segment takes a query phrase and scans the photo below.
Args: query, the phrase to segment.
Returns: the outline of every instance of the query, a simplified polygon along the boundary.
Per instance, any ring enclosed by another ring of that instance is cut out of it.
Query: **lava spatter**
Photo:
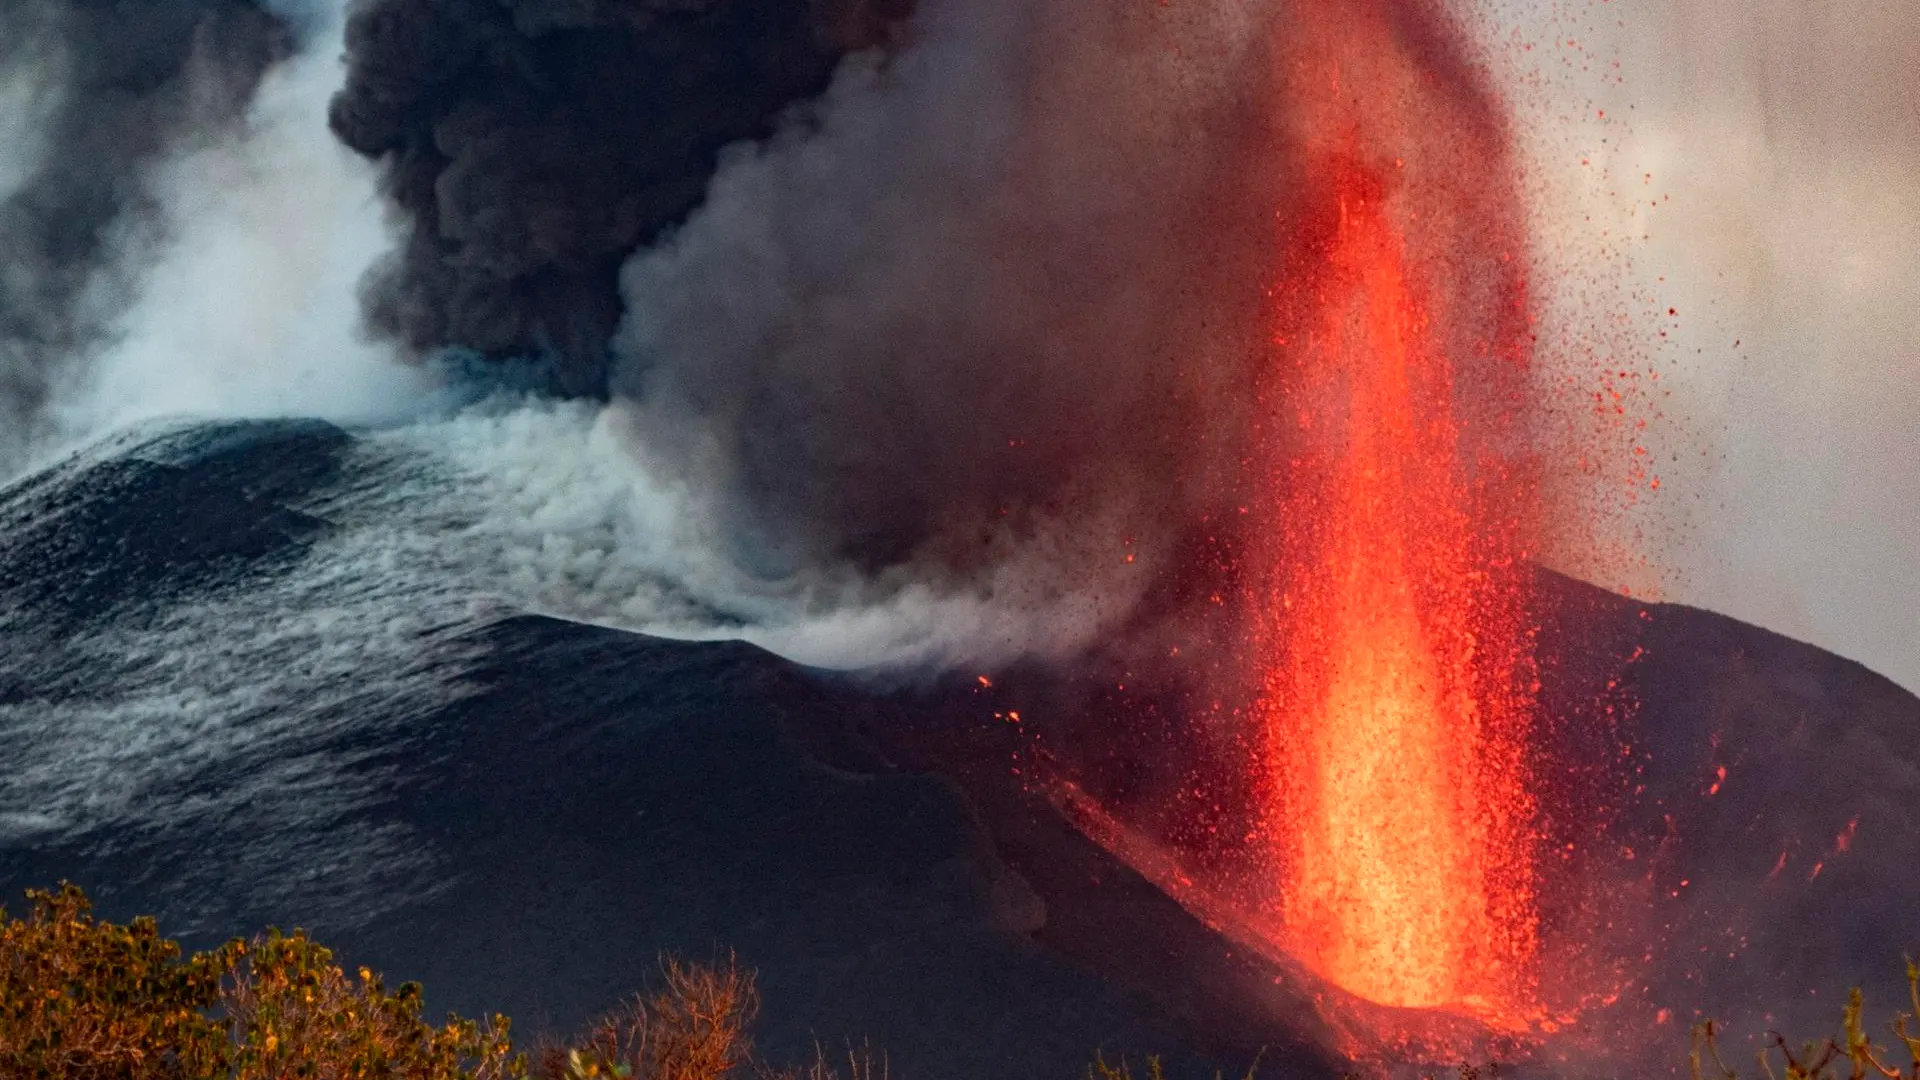
[[[1412,64],[1407,32],[1390,4],[1365,3],[1317,9],[1293,28],[1288,88],[1309,184],[1296,227],[1302,239],[1279,286],[1265,506],[1268,540],[1256,543],[1249,608],[1258,691],[1253,716],[1263,789],[1261,843],[1278,888],[1271,912],[1279,945],[1332,985],[1380,1006],[1462,1012],[1500,1029],[1525,1029],[1535,934],[1529,830],[1533,810],[1524,761],[1533,683],[1521,575],[1532,494],[1518,396],[1499,389],[1525,380],[1526,351],[1496,331],[1510,311],[1462,310],[1462,303],[1524,296],[1521,287],[1485,289],[1457,276],[1508,277],[1500,224],[1475,218],[1484,198],[1433,141],[1457,136],[1433,118],[1447,107]]]

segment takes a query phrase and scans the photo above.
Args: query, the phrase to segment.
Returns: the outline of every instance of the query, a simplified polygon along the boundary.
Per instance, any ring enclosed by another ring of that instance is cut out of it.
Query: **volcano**
[[[1092,1055],[1162,1055],[1172,1076],[1394,1074],[1493,1060],[1534,1077],[1654,1076],[1679,1071],[1692,1022],[1717,1017],[1726,1039],[1829,1030],[1845,986],[1891,1002],[1920,902],[1902,883],[1920,863],[1920,701],[1855,664],[1713,613],[1615,594],[1550,570],[1608,559],[1608,500],[1653,498],[1656,461],[1688,469],[1635,412],[1660,374],[1635,339],[1676,330],[1677,306],[1644,326],[1581,282],[1536,281],[1565,258],[1514,118],[1482,47],[1441,0],[1100,5],[1078,0],[324,0],[176,0],[150,22],[90,0],[53,0],[9,24],[28,63],[0,79],[0,179],[0,377],[0,469],[36,468],[0,486],[0,891],[74,879],[117,919],[148,912],[196,946],[269,924],[306,926],[350,963],[425,982],[434,1009],[512,1013],[522,1032],[566,1031],[650,981],[663,950],[758,970],[770,1058],[867,1042],[907,1079],[1082,1073]],[[151,422],[171,414],[322,419]]]
[[[567,1027],[644,983],[661,949],[701,956],[729,947],[762,973],[767,1048],[804,1055],[815,1040],[871,1039],[903,1076],[1075,1075],[1093,1051],[1164,1054],[1177,1069],[1239,1069],[1266,1047],[1262,1076],[1338,1073],[1323,978],[1270,956],[1099,843],[1046,779],[1050,745],[1103,729],[1101,761],[1076,775],[1113,806],[1183,761],[1146,730],[1114,735],[1106,672],[1006,671],[928,692],[797,667],[744,644],[671,642],[502,608],[453,586],[421,587],[362,541],[383,527],[367,502],[396,468],[434,474],[325,423],[287,422],[193,426],[120,437],[0,492],[0,755],[0,884],[8,893],[67,877],[94,892],[108,916],[151,913],[196,944],[269,923],[308,926],[355,962],[426,982],[433,1008],[509,1011],[524,1028]],[[1615,814],[1542,806],[1563,841],[1537,923],[1548,997],[1558,976],[1583,996],[1567,1029],[1528,1052],[1554,1075],[1662,1074],[1683,1061],[1687,1021],[1717,1015],[1735,1032],[1824,1024],[1847,983],[1893,1001],[1901,936],[1920,921],[1915,893],[1883,887],[1920,863],[1920,701],[1853,663],[1707,612],[1629,600],[1540,571],[1539,590],[1555,598],[1540,640],[1541,701],[1571,718],[1545,757],[1567,775],[1627,776]]]

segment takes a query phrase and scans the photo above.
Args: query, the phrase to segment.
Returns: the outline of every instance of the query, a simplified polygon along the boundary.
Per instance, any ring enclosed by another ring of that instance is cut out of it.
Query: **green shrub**
[[[174,1080],[216,1076],[224,1068],[228,1043],[226,1027],[212,1016],[235,953],[233,947],[183,960],[177,943],[160,937],[153,919],[143,918],[124,926],[96,921],[84,893],[70,884],[57,892],[28,892],[30,911],[23,920],[8,919],[0,908],[0,1076],[54,1080]]]
[[[362,967],[353,979],[334,964],[332,954],[296,930],[291,936],[273,930],[249,944],[228,946],[240,962],[229,969],[219,1010],[229,1029],[227,1074],[235,1080],[275,1080],[310,1077],[326,1080],[384,1080],[390,1076],[416,1080],[508,1080],[525,1074],[524,1061],[513,1055],[506,1018],[497,1016],[484,1026],[454,1016],[438,1028],[422,1020],[421,987],[409,982],[389,993],[380,977]]]
[[[183,960],[180,945],[160,936],[152,918],[140,918],[125,926],[95,920],[83,891],[68,884],[57,892],[29,891],[30,912],[23,920],[8,919],[0,909],[0,1075],[13,1080],[356,1080],[510,1080],[526,1071],[512,1054],[504,1018],[483,1026],[457,1018],[438,1028],[421,1020],[420,987],[408,983],[389,993],[380,979],[362,968],[356,981],[334,964],[331,953],[298,933],[272,931],[250,943],[237,941]]]
[[[151,917],[121,925],[95,920],[83,891],[69,884],[54,892],[30,891],[28,915],[12,920],[0,908],[0,1076],[8,1080],[747,1080],[843,1080],[879,1080],[886,1076],[871,1054],[849,1047],[844,1065],[818,1049],[810,1066],[777,1070],[755,1056],[749,1032],[761,1005],[753,975],[732,959],[713,968],[663,958],[660,990],[637,997],[592,1025],[581,1039],[544,1048],[531,1062],[514,1051],[504,1016],[482,1024],[454,1016],[438,1027],[423,1020],[421,987],[409,982],[389,991],[381,978],[363,967],[351,976],[302,931],[268,933],[184,958],[179,944],[161,937]]]
[[[454,1016],[438,1027],[423,1020],[421,987],[409,982],[389,991],[380,977],[363,967],[351,976],[302,931],[268,933],[185,958],[178,943],[161,937],[151,917],[120,925],[96,920],[82,890],[65,884],[56,892],[28,891],[29,913],[16,921],[0,908],[0,1078],[7,1080],[888,1080],[888,1064],[868,1047],[847,1045],[843,1057],[817,1046],[811,1063],[779,1069],[755,1055],[750,1033],[761,1004],[753,974],[731,957],[715,967],[662,959],[660,989],[636,997],[592,1024],[581,1038],[544,1047],[530,1061],[513,1049],[508,1021],[497,1015],[484,1024]],[[1088,1070],[1088,1080],[1136,1080],[1124,1058],[1116,1067],[1099,1058]],[[1143,1080],[1167,1080],[1159,1058],[1147,1058]],[[1480,1074],[1462,1069],[1463,1080],[1477,1080]]]

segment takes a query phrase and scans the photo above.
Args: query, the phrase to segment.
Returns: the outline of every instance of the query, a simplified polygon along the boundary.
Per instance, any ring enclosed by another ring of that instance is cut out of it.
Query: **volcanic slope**
[[[794,733],[864,706],[853,693],[747,644],[675,642],[529,615],[466,597],[354,544],[339,508],[355,501],[354,438],[322,423],[268,422],[151,431],[114,440],[0,492],[0,886],[17,909],[21,889],[66,878],[83,884],[109,917],[149,913],[194,945],[270,925],[305,926],[347,958],[426,985],[432,1009],[509,1013],[522,1033],[568,1029],[656,979],[663,949],[703,961],[733,951],[758,973],[766,1002],[758,1042],[772,1060],[810,1059],[814,1046],[869,1040],[903,1077],[1078,1076],[1095,1050],[1161,1053],[1195,1073],[1245,1065],[1266,1038],[1211,1043],[1182,1030],[1152,998],[1036,942],[1048,904],[998,858],[980,819],[954,784],[932,775],[857,775],[816,761]],[[1084,841],[1062,834],[1075,859],[1112,863]],[[1195,940],[1206,934],[1168,904],[1165,914]]]
[[[1541,691],[1530,782],[1539,794],[1537,1009],[1545,1022],[1538,1061],[1556,1076],[1680,1075],[1693,1021],[1719,1019],[1728,1048],[1758,1049],[1774,1030],[1813,1039],[1834,1030],[1848,988],[1862,986],[1872,1010],[1890,1015],[1908,1002],[1903,956],[1920,950],[1920,698],[1852,661],[1721,615],[1680,605],[1643,603],[1541,569],[1536,573]],[[895,758],[958,776],[997,826],[1004,858],[1046,897],[1076,896],[1036,937],[1108,970],[1146,977],[1157,961],[1128,944],[1141,939],[1081,917],[1089,881],[1025,839],[1039,799],[1001,763],[1016,754],[1028,771],[1072,786],[1069,804],[1098,806],[1097,831],[1117,833],[1137,864],[1224,932],[1241,938],[1263,915],[1234,909],[1235,881],[1207,882],[1205,868],[1233,822],[1170,810],[1217,786],[1222,750],[1194,737],[1191,687],[1155,692],[1129,689],[1151,680],[1136,660],[1063,679],[1050,672],[1006,672],[966,710],[929,701],[860,736],[888,745]],[[1258,1027],[1260,1010],[1272,1016],[1278,994],[1254,995],[1220,972],[1207,985],[1182,987],[1192,1016]],[[1299,972],[1270,971],[1293,982],[1299,997],[1332,1000],[1334,1018],[1355,1015],[1349,998]],[[1361,1008],[1402,1031],[1391,1011]]]
[[[661,949],[705,959],[729,948],[760,972],[767,1002],[760,1040],[773,1058],[807,1056],[816,1042],[870,1039],[902,1077],[1078,1076],[1093,1050],[1166,1053],[1175,1075],[1233,1074],[1268,1046],[1260,1076],[1339,1074],[1311,1045],[1322,1035],[1305,987],[1209,928],[1070,825],[1029,779],[1000,715],[1019,708],[1060,747],[1072,741],[1137,774],[1175,760],[1058,673],[1006,672],[994,685],[887,695],[740,644],[671,641],[533,615],[446,565],[460,520],[395,514],[395,477],[458,486],[459,474],[319,422],[282,421],[146,429],[112,439],[0,491],[0,894],[70,877],[116,918],[149,912],[196,944],[270,924],[307,926],[354,962],[425,982],[433,1009],[510,1013],[524,1032],[569,1027],[648,982]],[[1900,951],[1920,932],[1920,701],[1852,663],[1704,611],[1637,603],[1548,576],[1554,614],[1542,630],[1543,701],[1556,721],[1541,756],[1557,787],[1546,828],[1569,845],[1544,890],[1543,945],[1593,1000],[1576,1027],[1660,1073],[1683,1060],[1685,1021],[1705,1009],[1744,1031],[1825,1023],[1852,981],[1890,1004]]]

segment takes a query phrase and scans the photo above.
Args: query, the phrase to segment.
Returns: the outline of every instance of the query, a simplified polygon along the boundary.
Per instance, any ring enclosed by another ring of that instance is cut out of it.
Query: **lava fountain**
[[[1257,694],[1251,714],[1259,759],[1260,859],[1279,885],[1270,909],[1279,945],[1329,983],[1379,1006],[1456,1011],[1506,1031],[1527,1027],[1535,933],[1526,742],[1535,693],[1522,580],[1535,490],[1523,429],[1527,374],[1524,285],[1514,268],[1520,248],[1498,127],[1433,63],[1440,18],[1388,0],[1346,4],[1302,6],[1282,49],[1291,139],[1303,155],[1307,194],[1287,222],[1290,253],[1276,293],[1275,375],[1265,393],[1264,539],[1254,542],[1249,603]]]

